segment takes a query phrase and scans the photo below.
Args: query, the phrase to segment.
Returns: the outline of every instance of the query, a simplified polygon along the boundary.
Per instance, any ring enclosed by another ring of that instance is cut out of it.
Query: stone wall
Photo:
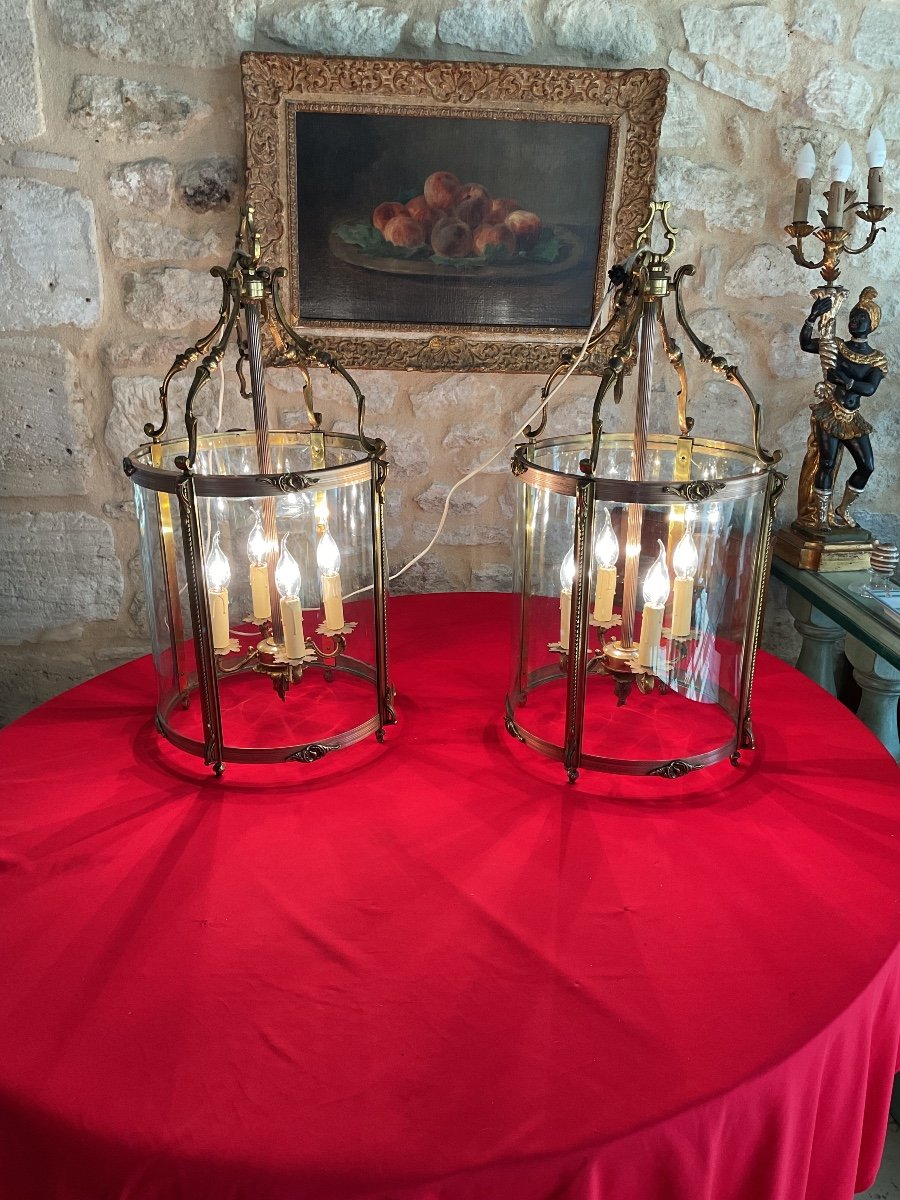
[[[776,0],[768,5],[615,3],[610,0],[464,0],[440,9],[433,0],[394,0],[389,8],[329,0],[271,4],[245,0],[0,0],[4,38],[0,47],[0,391],[5,439],[0,447],[0,672],[5,716],[14,715],[70,683],[144,651],[146,637],[132,506],[119,463],[153,412],[156,382],[174,353],[206,325],[216,291],[206,271],[228,251],[241,193],[242,116],[237,55],[246,48],[396,56],[629,66],[668,66],[671,78],[657,193],[673,201],[686,253],[701,264],[693,304],[703,334],[741,362],[766,408],[765,443],[783,449],[795,474],[805,441],[813,364],[801,355],[795,340],[814,278],[793,266],[780,231],[791,215],[792,161],[801,142],[813,142],[821,176],[840,139],[850,137],[861,182],[867,132],[877,120],[888,140],[887,202],[900,191],[900,95],[894,95],[900,61],[900,5],[879,0]],[[540,380],[518,376],[443,376],[362,372],[373,430],[387,439],[393,455],[391,553],[398,566],[427,541],[449,483],[496,447],[535,405]],[[442,544],[400,583],[402,589],[504,588],[510,581],[510,484],[506,456],[458,495]],[[900,426],[892,378],[870,406],[879,466],[865,498],[878,529],[900,508],[896,447]],[[851,264],[843,280],[855,291],[871,281],[881,292],[886,317],[876,341],[897,362],[900,219],[876,250]],[[696,411],[699,433],[747,431],[737,390],[713,381]],[[576,382],[561,405],[557,430],[584,420],[591,388]],[[282,371],[271,397],[284,414],[297,408],[296,381]],[[772,604],[771,645],[789,650],[782,598]],[[351,415],[333,404],[326,380],[318,398],[335,423]]]

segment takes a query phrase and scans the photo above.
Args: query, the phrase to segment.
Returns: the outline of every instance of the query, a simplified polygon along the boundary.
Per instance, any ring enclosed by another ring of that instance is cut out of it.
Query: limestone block
[[[725,275],[725,291],[727,295],[738,297],[768,297],[792,295],[802,291],[804,281],[798,278],[798,269],[785,247],[769,244],[755,246],[743,256]]]
[[[680,49],[674,48],[669,52],[668,64],[672,69],[680,73],[690,80],[700,82],[702,75],[703,64]]]
[[[387,459],[390,465],[391,474],[395,478],[400,479],[428,474],[431,468],[430,457],[422,434],[401,428],[385,429],[379,428],[378,435],[384,439],[387,444]]]
[[[804,0],[803,4],[799,5],[796,19],[792,27],[792,31],[798,31],[815,40],[834,45],[840,41],[842,34],[842,20],[837,5],[831,0]]]
[[[895,5],[887,5],[883,3],[869,3],[863,11],[853,44],[853,53],[858,61],[870,67],[900,69],[900,30],[897,25],[900,12]]]
[[[771,334],[768,344],[768,363],[773,374],[781,380],[809,379],[811,388],[820,377],[819,367],[816,357],[805,353],[799,346],[799,328],[786,325]]]
[[[177,354],[186,350],[190,341],[186,336],[177,338],[158,338],[145,342],[127,342],[117,338],[101,348],[100,355],[104,365],[113,371],[136,370],[145,370],[152,367],[158,368],[161,374],[170,366]]]
[[[410,397],[413,410],[417,418],[430,418],[464,408],[475,410],[481,415],[499,415],[501,408],[501,396],[499,388],[488,376],[469,373],[437,378],[433,384],[420,391],[412,391]]]
[[[746,231],[758,227],[766,206],[761,185],[737,178],[733,172],[716,167],[699,165],[683,157],[670,155],[661,157],[659,164],[657,193],[672,201],[674,212],[679,214],[690,211],[701,211],[707,228]]]
[[[660,145],[665,148],[694,148],[706,138],[707,123],[705,115],[693,91],[678,80],[673,79],[669,82],[666,113],[663,120],[660,138]]]
[[[64,155],[38,150],[16,150],[12,160],[14,165],[21,168],[77,173],[79,169],[79,160]]]
[[[0,0],[0,26],[4,30],[0,41],[0,144],[29,141],[44,132],[45,123],[32,0]]]
[[[150,638],[150,627],[140,555],[136,555],[128,562],[128,576],[133,595],[128,610],[129,616],[138,633],[145,638]]]
[[[480,457],[481,461],[488,456],[489,451],[494,449],[503,438],[496,422],[470,421],[453,424],[442,440],[442,447],[451,451],[476,447],[483,451]]]
[[[123,570],[115,552],[111,525],[85,512],[31,513],[8,513],[0,525],[0,644],[13,644],[37,640],[66,640],[78,637],[84,624],[97,620],[113,620],[118,617],[124,590]]]
[[[436,483],[432,483],[426,490],[416,496],[415,501],[419,508],[427,512],[435,512],[439,513],[443,510],[449,490],[449,485]],[[450,500],[449,513],[471,514],[477,511],[486,501],[488,497],[482,494],[474,494],[465,486],[455,492]]]
[[[178,178],[178,194],[183,203],[194,212],[203,213],[227,208],[238,195],[238,166],[234,157],[214,156],[191,163],[180,171]]]
[[[714,301],[720,297],[720,286],[722,259],[721,248],[714,246],[705,246],[701,251],[698,264],[697,286],[704,299],[708,302]]]
[[[688,320],[700,338],[712,346],[716,353],[729,358],[746,350],[746,343],[740,336],[732,318],[722,310],[714,307],[688,313]]]
[[[104,76],[78,75],[74,81],[68,107],[68,119],[72,125],[94,137],[110,136],[121,141],[160,137],[173,139],[181,136],[211,114],[211,107],[204,102],[174,89],[151,83]]]
[[[767,85],[759,83],[733,71],[723,68],[712,62],[707,62],[704,66],[701,79],[704,86],[738,100],[748,107],[761,111],[770,111],[777,97],[776,89]]]
[[[420,19],[412,22],[407,36],[411,44],[421,49],[428,49],[433,46],[436,36],[436,26],[433,19]]]
[[[322,412],[324,421],[337,416],[346,420],[350,414],[356,414],[357,402],[354,392],[343,377],[323,369],[311,368],[310,376],[312,385],[314,410]],[[290,426],[307,424],[306,410],[299,398],[303,385],[303,374],[296,368],[270,368],[266,374],[267,392],[282,413],[282,419]],[[392,411],[399,403],[399,387],[395,376],[385,371],[354,370],[351,374],[365,396],[366,412],[366,433],[370,431],[372,418]],[[347,423],[347,432],[356,432],[357,424],[355,418]],[[281,400],[277,393],[285,393],[289,400]]]
[[[873,88],[859,73],[834,63],[820,71],[805,88],[804,97],[806,108],[813,119],[837,125],[842,129],[863,130],[867,125],[874,98]]]
[[[535,43],[533,32],[522,0],[496,0],[488,6],[477,0],[464,0],[457,7],[446,9],[439,14],[437,25],[438,36],[444,42],[476,50],[517,55],[526,54],[531,51]]]
[[[149,158],[143,160],[123,163],[109,174],[109,187],[114,198],[119,202],[151,211],[164,211],[169,209],[174,191],[175,173],[172,164],[164,158]]]
[[[0,726],[8,723],[64,691],[82,682],[96,674],[96,669],[88,658],[81,656],[73,657],[68,654],[64,657],[57,653],[46,654],[29,647],[26,653],[18,654],[8,651],[3,654],[0,664],[4,685],[0,692]]]
[[[885,138],[893,140],[900,140],[900,95],[890,95],[886,100],[874,124],[880,128]]]
[[[115,256],[122,259],[143,260],[183,260],[207,258],[220,253],[221,243],[217,234],[210,229],[200,238],[195,238],[176,228],[145,221],[119,220],[111,230],[109,238],[110,246]]]
[[[393,13],[377,6],[362,5],[350,0],[346,3],[339,3],[335,0],[317,0],[300,8],[270,8],[260,13],[259,28],[275,40],[300,50],[333,55],[345,54],[379,56],[390,54],[397,48],[407,17],[405,12]]]
[[[48,338],[11,338],[0,341],[0,405],[7,434],[0,446],[0,494],[12,496],[51,496],[84,495],[87,491],[87,473],[92,462],[91,433],[75,378],[75,359],[58,343]]]
[[[232,63],[241,50],[252,44],[256,11],[255,0],[168,0],[162,5],[140,0],[119,0],[99,5],[91,0],[47,0],[60,39],[71,46],[83,47],[104,60],[171,64],[192,67],[216,67]]]
[[[713,54],[724,58],[742,69],[773,78],[782,74],[789,66],[790,52],[787,32],[783,19],[767,5],[758,4],[719,9],[698,5],[688,5],[682,8],[681,14],[689,51],[698,54]]]
[[[112,405],[105,429],[105,440],[114,462],[120,464],[123,457],[147,441],[143,426],[150,421],[157,422],[161,415],[159,399],[160,378],[152,376],[118,377],[112,381]],[[245,410],[249,404],[241,399],[236,377],[226,372],[222,428],[247,427],[249,414]],[[169,389],[170,435],[184,435],[183,417],[185,400],[195,372],[189,369],[174,378]],[[212,431],[215,427],[218,410],[219,380],[213,377],[196,397],[194,410],[198,417],[201,434]]]
[[[508,528],[487,525],[455,524],[448,522],[441,534],[440,542],[446,546],[468,546],[501,545],[508,543],[510,535]],[[424,547],[434,534],[435,527],[417,521],[413,527],[414,536]]]
[[[445,562],[434,554],[430,554],[411,568],[390,584],[390,593],[397,595],[460,591],[464,590],[465,584],[459,571],[451,570]]]
[[[652,22],[647,17],[648,5],[642,8],[624,3],[612,3],[608,0],[550,0],[543,18],[554,34],[558,46],[587,52],[602,63],[650,66],[657,47],[657,41]]]
[[[473,568],[471,580],[471,591],[511,592],[513,584],[513,569],[510,563],[491,562]]]
[[[725,127],[726,138],[735,160],[739,163],[743,163],[749,155],[751,147],[750,131],[746,121],[740,114],[734,113],[726,120]]]
[[[101,280],[97,252],[93,203],[76,190],[44,182],[6,177],[0,180],[0,329],[25,330],[48,325],[72,324],[85,329],[99,322],[102,305]]]
[[[205,322],[211,327],[217,314],[222,292],[221,283],[209,274],[180,268],[165,268],[141,274],[126,275],[124,280],[125,310],[131,319],[149,329],[174,330],[196,322]]]

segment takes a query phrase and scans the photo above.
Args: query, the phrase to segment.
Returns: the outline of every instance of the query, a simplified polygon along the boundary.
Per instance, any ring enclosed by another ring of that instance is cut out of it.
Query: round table
[[[789,666],[761,655],[753,701],[758,750],[677,781],[585,774],[571,786],[560,768],[507,736],[502,721],[512,610],[509,596],[459,595],[400,598],[390,606],[392,667],[400,722],[382,747],[372,740],[308,766],[228,766],[224,780],[160,740],[152,725],[153,671],[147,659],[121,667],[59,696],[0,735],[0,1197],[4,1200],[809,1200],[843,1200],[871,1183],[880,1159],[900,1032],[900,773],[882,746],[848,711]]]

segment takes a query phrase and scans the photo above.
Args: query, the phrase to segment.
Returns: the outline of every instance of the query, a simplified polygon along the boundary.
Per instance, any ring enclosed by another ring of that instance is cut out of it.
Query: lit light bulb
[[[223,592],[228,586],[231,576],[231,570],[228,560],[220,546],[220,534],[218,529],[213,536],[210,550],[205,561],[205,567],[208,590],[212,592]]]
[[[714,503],[709,507],[708,516],[708,524],[711,529],[716,530],[721,522],[721,507],[719,503]]]
[[[288,533],[282,537],[280,554],[275,569],[275,580],[276,586],[282,598],[298,598],[300,589],[301,575],[299,565],[287,547]]]
[[[612,527],[610,513],[608,508],[604,508],[604,520],[603,525],[595,543],[595,554],[600,566],[606,569],[615,567],[619,554],[619,542]],[[573,561],[573,579],[574,577],[574,559]]]
[[[795,163],[795,174],[796,178],[801,179],[811,180],[814,176],[816,165],[816,158],[814,150],[810,143],[806,142],[802,146]]]
[[[314,515],[317,525],[327,525],[329,518],[329,509],[328,507],[326,493],[322,492],[317,495],[314,508]]]
[[[880,168],[884,166],[886,161],[886,145],[884,137],[880,130],[876,126],[872,130],[866,146],[867,156],[867,163],[870,168]]]
[[[672,565],[676,578],[682,580],[690,580],[695,577],[699,566],[699,557],[697,548],[689,525],[676,546],[673,554]]]
[[[656,560],[647,573],[643,586],[644,604],[659,608],[663,608],[668,600],[670,589],[669,575],[667,566],[665,546],[662,541],[658,539],[659,553]]]
[[[833,182],[846,183],[853,168],[852,153],[847,140],[840,144],[831,163],[831,177]]]
[[[326,530],[319,540],[316,555],[318,568],[320,573],[330,575],[336,574],[340,571],[341,563],[341,556],[337,544],[330,533]]]
[[[570,592],[573,586],[576,572],[574,552],[574,548],[570,548],[561,565],[559,573],[561,589],[565,592]]]
[[[247,546],[248,556],[251,564],[262,568],[266,565],[269,544],[263,529],[260,512],[256,511],[254,524],[248,539]]]

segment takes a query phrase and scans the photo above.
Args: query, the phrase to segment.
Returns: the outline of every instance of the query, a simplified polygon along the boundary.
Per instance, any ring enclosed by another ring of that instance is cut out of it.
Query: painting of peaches
[[[327,320],[418,325],[508,325],[582,328],[588,324],[604,280],[598,265],[609,129],[597,122],[567,123],[545,119],[518,120],[306,112],[297,114],[297,232],[300,314],[304,322]]]

